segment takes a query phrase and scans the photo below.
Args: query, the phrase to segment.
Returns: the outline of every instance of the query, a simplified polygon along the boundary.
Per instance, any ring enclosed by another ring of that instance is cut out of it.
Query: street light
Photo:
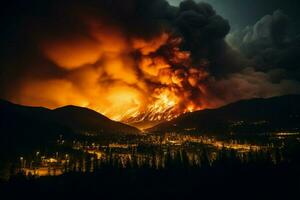
[[[20,160],[21,168],[23,168],[23,162],[24,158],[22,157],[20,157]]]

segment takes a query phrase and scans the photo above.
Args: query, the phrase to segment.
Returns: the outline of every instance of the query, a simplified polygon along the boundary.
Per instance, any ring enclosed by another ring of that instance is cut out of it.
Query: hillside
[[[84,108],[72,106],[68,106],[52,110],[40,107],[31,107],[14,104],[0,99],[0,141],[1,149],[7,150],[8,149],[15,151],[19,149],[29,149],[32,147],[42,146],[50,141],[55,141],[61,133],[62,134],[67,137],[72,137],[79,134],[92,135],[116,135],[139,134],[139,130],[133,127],[117,122],[113,121],[102,115],[94,111]]]
[[[261,133],[284,130],[287,131],[292,131],[299,130],[300,126],[300,95],[287,95],[289,96],[284,96],[265,99],[258,99],[244,100],[216,109],[204,110],[185,114],[171,121],[162,123],[154,127],[147,130],[149,132],[184,131],[189,130],[206,133],[241,133],[239,134],[248,133]]]
[[[58,121],[65,126],[77,132],[85,132],[96,135],[101,134],[138,134],[140,131],[136,128],[130,126],[119,122],[113,121],[101,114],[94,111],[90,109],[73,106],[67,106],[53,110],[55,117],[60,120]]]

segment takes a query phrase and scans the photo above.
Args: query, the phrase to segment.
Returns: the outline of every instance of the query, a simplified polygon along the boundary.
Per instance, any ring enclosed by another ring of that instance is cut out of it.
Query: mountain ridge
[[[67,106],[60,108],[51,110],[51,109],[40,107],[32,107],[15,104],[5,100],[0,100],[0,149],[5,150],[18,151],[18,149],[26,149],[32,147],[37,148],[37,146],[42,146],[49,143],[51,141],[56,141],[60,134],[66,137],[73,137],[77,135],[101,136],[124,135],[136,135],[141,133],[138,129],[122,123],[113,121],[101,114],[89,109],[75,106]]]
[[[98,131],[104,133],[105,131],[110,133],[109,129],[113,127],[116,131],[128,134],[128,133],[132,132],[133,133],[139,133],[140,131],[136,128],[120,122],[114,121],[103,115],[91,109],[87,108],[80,107],[72,105],[62,107],[52,110],[56,115],[61,117],[62,118],[70,117],[71,115],[71,119],[65,119],[69,127],[78,128],[80,128],[80,126],[90,126],[94,128],[92,129],[97,129],[97,127],[102,127],[102,130],[98,130]]]
[[[263,132],[268,130],[273,131],[283,128],[291,129],[292,127],[299,128],[300,124],[300,106],[298,102],[300,102],[300,95],[286,95],[284,96],[280,96],[268,98],[259,98],[244,100],[229,104],[219,108],[213,109],[208,109],[184,114],[173,120],[166,122],[160,124],[147,130],[147,132],[178,131],[183,131],[187,129],[193,129],[202,132],[228,132],[232,131],[241,132],[256,132],[254,131]],[[259,128],[258,123],[261,123]],[[240,125],[237,123],[243,123]]]

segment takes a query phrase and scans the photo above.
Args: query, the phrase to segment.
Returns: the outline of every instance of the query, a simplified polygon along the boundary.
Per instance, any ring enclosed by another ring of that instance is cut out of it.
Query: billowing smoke
[[[252,26],[248,26],[241,30],[236,31],[228,35],[227,39],[230,44],[241,52],[252,64],[252,70],[262,74],[265,80],[257,86],[264,88],[258,96],[269,96],[292,93],[300,93],[300,64],[299,60],[300,52],[300,37],[296,33],[293,26],[293,20],[291,19],[280,10],[276,10],[273,14],[265,16]],[[250,76],[250,72],[244,75]],[[255,84],[260,83],[256,81]],[[264,86],[269,85],[268,88]]]
[[[183,1],[178,8],[171,6],[164,0],[96,0],[86,1],[75,0],[71,1],[33,1],[19,2],[20,10],[24,7],[28,10],[20,12],[20,22],[17,14],[16,18],[18,22],[14,27],[9,27],[4,36],[10,38],[6,43],[7,48],[1,72],[1,96],[22,104],[44,106],[52,108],[70,104],[92,108],[114,119],[126,121],[153,120],[168,120],[186,112],[215,107],[244,98],[263,97],[299,92],[300,90],[297,80],[283,79],[274,83],[274,72],[260,70],[252,61],[231,48],[224,39],[228,35],[230,28],[229,22],[218,15],[210,5],[205,3],[196,3],[191,0]],[[274,15],[272,31],[265,34],[272,35],[272,42],[280,46],[285,44],[285,30],[279,28],[286,22],[279,17]],[[242,37],[244,42],[245,37],[252,41],[259,35],[250,26],[252,33]],[[8,9],[6,15],[10,17],[12,11]]]

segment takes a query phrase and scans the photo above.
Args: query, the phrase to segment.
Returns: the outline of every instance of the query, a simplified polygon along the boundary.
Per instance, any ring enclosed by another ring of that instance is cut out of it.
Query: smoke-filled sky
[[[167,120],[186,112],[216,107],[242,99],[274,96],[300,92],[300,37],[299,33],[296,0],[283,1],[253,0],[207,0],[203,2],[188,0],[181,2],[161,0],[66,0],[62,1],[50,0],[39,1],[35,0],[12,0],[2,6],[0,76],[0,97],[21,104],[54,108],[70,104],[87,107],[98,111],[113,119],[126,121],[143,120]]]
[[[253,24],[259,20],[262,17],[267,14],[271,13],[276,10],[280,9],[289,14],[289,15],[298,26],[295,25],[295,27],[299,27],[300,20],[298,10],[300,3],[298,0],[195,0],[198,2],[206,2],[211,4],[216,10],[220,14],[225,18],[229,20],[231,25],[234,29],[241,28],[248,25]],[[173,6],[177,6],[184,0],[168,0]]]

